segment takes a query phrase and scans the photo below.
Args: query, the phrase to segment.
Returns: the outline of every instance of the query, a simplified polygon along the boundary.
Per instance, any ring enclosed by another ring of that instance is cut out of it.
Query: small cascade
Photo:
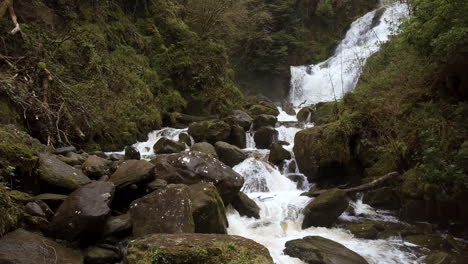
[[[391,35],[395,32],[401,23],[401,19],[409,15],[407,5],[399,2],[395,2],[387,6],[381,8],[386,8],[382,14],[376,10],[370,12],[352,23],[351,27],[343,40],[336,49],[334,55],[325,61],[315,65],[298,66],[291,67],[291,83],[290,100],[296,107],[304,102],[311,104],[322,102],[337,100],[343,97],[344,94],[354,89],[359,79],[360,74],[368,58],[380,49],[380,45],[388,40]]]
[[[254,138],[255,131],[253,129],[253,123],[250,127],[249,131],[246,132],[246,149],[255,149],[256,146]]]

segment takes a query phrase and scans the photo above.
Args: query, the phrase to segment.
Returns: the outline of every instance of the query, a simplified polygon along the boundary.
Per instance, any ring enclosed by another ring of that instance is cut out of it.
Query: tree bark
[[[349,193],[353,193],[367,191],[385,184],[388,181],[401,178],[401,175],[397,172],[392,172],[376,179],[369,183],[368,183],[358,186],[350,188],[344,189],[345,192]]]

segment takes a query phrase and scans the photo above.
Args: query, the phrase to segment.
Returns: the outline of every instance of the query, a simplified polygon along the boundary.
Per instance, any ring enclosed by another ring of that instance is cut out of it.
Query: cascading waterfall
[[[381,44],[387,41],[392,33],[394,33],[400,24],[402,19],[408,15],[408,9],[406,4],[400,3],[394,3],[385,7],[383,12],[379,9],[368,13],[354,22],[352,24],[344,39],[336,49],[334,55],[325,61],[314,65],[291,67],[291,83],[290,100],[296,107],[305,102],[308,104],[337,100],[343,97],[344,94],[352,90],[356,85],[363,67],[370,56],[379,50]]]

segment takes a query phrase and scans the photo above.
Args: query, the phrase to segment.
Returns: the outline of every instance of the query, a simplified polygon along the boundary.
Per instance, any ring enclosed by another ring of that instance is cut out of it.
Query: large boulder
[[[245,130],[249,130],[251,125],[253,121],[253,119],[250,115],[243,111],[239,110],[234,110],[233,113],[232,117],[231,117],[234,123],[239,125],[240,126]]]
[[[238,125],[233,125],[231,128],[231,133],[228,139],[227,138],[227,142],[236,146],[243,149],[244,148],[246,148],[246,134],[245,129]]]
[[[132,226],[131,218],[129,213],[127,213],[122,215],[110,217],[107,220],[103,228],[103,232],[102,235],[104,236],[108,236],[127,232],[127,231],[131,230]]]
[[[333,123],[321,126],[314,127],[299,131],[295,136],[294,145],[294,154],[300,171],[307,176],[310,182],[317,182],[320,186],[327,185],[335,185],[343,184],[347,177],[353,166],[353,162],[349,139],[338,123]]]
[[[283,148],[281,144],[274,142],[276,143],[272,143],[270,147],[270,152],[268,160],[270,162],[273,164],[278,165],[284,160],[292,159],[291,158],[291,153],[285,149]]]
[[[298,258],[309,264],[368,264],[368,262],[362,257],[353,251],[338,243],[328,239],[318,236],[305,236],[307,237],[286,242],[284,253],[290,256]]]
[[[109,173],[108,169],[109,161],[95,155],[90,155],[82,165],[82,169],[88,176],[93,178],[96,179],[104,175]]]
[[[295,116],[296,114],[296,110],[295,112],[294,105],[290,102],[284,102],[283,101],[282,106],[283,111],[284,111],[289,115]]]
[[[234,199],[232,202],[232,205],[239,213],[242,216],[252,217],[258,219],[260,218],[260,209],[256,203],[244,193],[240,192]]]
[[[143,182],[151,182],[154,178],[154,168],[155,166],[151,163],[147,161],[143,160],[128,160],[123,162],[111,176],[109,180],[115,184],[116,188],[120,189],[132,184],[137,184]]]
[[[215,148],[212,144],[205,142],[198,142],[200,143],[196,143],[191,147],[191,151],[193,151],[202,152],[202,153],[211,155],[214,157],[218,157]]]
[[[185,144],[171,140],[165,137],[163,137],[157,141],[153,147],[154,153],[157,154],[164,154],[177,153],[181,152],[185,150]]]
[[[192,140],[190,136],[186,133],[180,133],[179,136],[178,142],[181,143],[188,145],[186,146],[191,146],[192,144]]]
[[[224,204],[215,186],[210,183],[200,183],[189,186],[190,190],[190,197],[192,204],[192,213],[194,221],[196,233],[212,233],[225,234],[227,233],[228,221],[226,217]]]
[[[128,264],[153,263],[195,264],[243,263],[248,264],[273,264],[272,259],[267,249],[263,246],[249,239],[237,236],[233,236],[218,234],[153,234],[142,238],[131,241],[127,252],[124,258],[124,262]]]
[[[354,236],[358,238],[369,239],[376,239],[378,235],[380,227],[378,224],[371,221],[368,221],[360,223],[355,223],[347,224],[344,228],[350,231]]]
[[[89,239],[97,236],[102,232],[102,228],[111,212],[109,206],[112,200],[114,194],[115,188],[113,184],[109,182],[103,182],[95,181],[84,186],[71,193],[69,197],[61,204],[54,217],[51,224],[50,231],[53,236],[70,241]]]
[[[276,106],[272,103],[264,101],[262,101],[257,104],[251,105],[248,110],[248,113],[252,116],[257,116],[263,114],[277,116],[279,115],[279,111]]]
[[[17,230],[8,234],[1,239],[0,240],[0,263],[7,264],[20,264],[43,263],[56,263],[79,264],[83,264],[83,257],[79,252],[65,247],[58,243],[41,235],[29,232],[22,229],[17,229]]]
[[[39,176],[42,181],[52,186],[61,188],[67,190],[72,191],[87,183],[92,182],[88,177],[84,175],[82,171],[75,168],[65,163],[57,158],[57,156],[46,153],[42,153],[38,155],[40,164],[39,169]]]
[[[313,106],[306,106],[308,107],[304,107],[299,110],[296,116],[298,121],[301,122],[311,122],[312,120],[313,115],[315,111],[315,107]]]
[[[238,164],[240,163],[247,158],[248,158],[248,155],[246,154],[240,149],[238,147],[225,142],[218,142],[215,144],[215,148],[218,155],[220,161],[224,162],[227,166],[233,167]]]
[[[140,237],[148,234],[157,233],[192,233],[195,231],[192,213],[192,207],[189,189],[186,185],[179,184],[177,185],[171,184],[164,188],[153,192],[133,202],[130,207],[130,212],[133,228],[133,236]]]
[[[199,152],[184,152],[179,154],[167,155],[162,155],[155,158],[151,162],[156,165],[155,170],[157,178],[165,180],[169,183],[177,183],[189,185],[202,182],[211,182],[216,186],[225,204],[229,204],[239,191],[243,185],[244,181],[243,177],[220,161],[209,155]]]
[[[272,143],[278,139],[278,131],[276,130],[272,127],[262,127],[254,134],[254,138],[255,142],[257,148],[264,149],[268,149]]]
[[[329,227],[333,225],[337,220],[340,215],[348,208],[349,202],[345,192],[339,189],[332,189],[327,191],[320,195],[309,203],[303,210],[304,218],[302,226],[303,229],[313,226],[318,226]]]
[[[259,128],[268,126],[275,127],[276,124],[278,120],[275,116],[271,115],[265,115],[264,114],[256,116],[253,122],[253,128],[254,130],[258,130]]]
[[[312,117],[312,121],[316,124],[314,125],[320,125],[330,123],[336,120],[337,118],[337,110],[338,110],[336,102],[321,102],[317,104],[316,103],[314,113]]]
[[[231,131],[231,126],[223,121],[217,120],[207,121],[195,122],[191,124],[188,129],[188,133],[192,136],[195,142],[200,142],[205,141],[213,144],[218,141],[226,141],[230,135]]]

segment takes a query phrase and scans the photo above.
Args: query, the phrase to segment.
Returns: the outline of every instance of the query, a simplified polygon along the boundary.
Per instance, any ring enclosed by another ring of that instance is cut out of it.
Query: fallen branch
[[[392,172],[376,179],[369,183],[368,183],[358,186],[350,188],[343,190],[347,193],[353,193],[367,191],[375,188],[380,186],[389,181],[401,178],[401,175],[397,172]]]

